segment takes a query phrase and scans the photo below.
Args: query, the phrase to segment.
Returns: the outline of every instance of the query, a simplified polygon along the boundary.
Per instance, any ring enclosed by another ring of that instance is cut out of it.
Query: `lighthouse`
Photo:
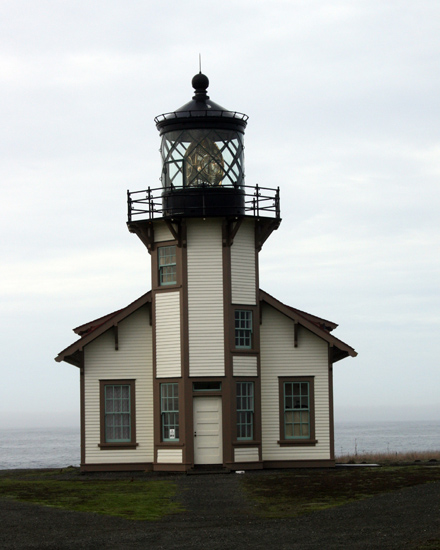
[[[334,465],[333,386],[333,364],[346,357],[356,357],[354,349],[331,334],[338,324],[288,305],[259,288],[259,251],[280,223],[280,189],[247,184],[245,180],[244,136],[248,118],[245,114],[219,106],[208,95],[209,79],[199,72],[192,80],[192,99],[180,108],[155,117],[160,139],[160,186],[137,191],[128,191],[128,230],[138,236],[151,258],[151,289],[128,305],[73,329],[80,338],[55,357],[79,368],[81,404],[81,470],[86,471],[126,470],[181,471],[204,469],[233,470]]]

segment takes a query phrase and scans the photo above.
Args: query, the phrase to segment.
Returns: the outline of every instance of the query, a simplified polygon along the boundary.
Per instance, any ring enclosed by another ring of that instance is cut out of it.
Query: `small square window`
[[[159,286],[162,286],[176,284],[177,280],[176,261],[176,245],[171,245],[169,246],[159,247],[158,250]]]
[[[246,348],[248,349],[252,347],[252,311],[248,310],[235,310],[235,348]]]

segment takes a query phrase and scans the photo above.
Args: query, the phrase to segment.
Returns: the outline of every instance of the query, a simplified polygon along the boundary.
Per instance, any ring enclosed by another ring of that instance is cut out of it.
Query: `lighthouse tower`
[[[201,72],[192,79],[194,94],[190,101],[177,110],[156,117],[155,122],[160,135],[162,167],[160,188],[128,193],[128,229],[139,237],[151,256],[151,320],[153,349],[154,443],[154,469],[184,470],[203,465],[220,465],[227,467],[243,463],[261,468],[262,460],[260,357],[260,314],[258,254],[264,242],[280,224],[279,190],[245,185],[244,154],[244,135],[248,116],[223,108],[211,100],[207,92],[209,81]]]

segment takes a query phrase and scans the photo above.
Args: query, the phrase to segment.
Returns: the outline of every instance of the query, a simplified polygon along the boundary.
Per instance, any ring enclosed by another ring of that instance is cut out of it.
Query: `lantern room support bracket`
[[[255,228],[255,241],[257,252],[261,251],[263,245],[268,238],[274,230],[277,230],[280,224],[281,220],[280,218],[257,218]]]
[[[228,247],[232,246],[235,237],[243,221],[243,216],[238,218],[231,219],[225,218],[223,225],[223,236],[222,241],[224,247]]]

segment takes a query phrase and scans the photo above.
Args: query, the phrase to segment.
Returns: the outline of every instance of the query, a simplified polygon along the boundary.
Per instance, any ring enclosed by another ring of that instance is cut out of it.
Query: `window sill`
[[[111,450],[111,449],[115,450],[132,449],[136,449],[139,444],[137,443],[102,443],[97,445],[99,446],[101,450]]]
[[[314,439],[291,439],[287,440],[281,440],[277,441],[278,445],[282,447],[287,446],[315,446],[318,442],[318,440]]]
[[[235,440],[231,443],[234,447],[243,446],[257,446],[261,445],[261,441],[255,440]]]
[[[174,441],[162,441],[156,444],[157,447],[169,447],[174,448],[179,447],[183,448],[185,444],[179,441],[172,442]]]

